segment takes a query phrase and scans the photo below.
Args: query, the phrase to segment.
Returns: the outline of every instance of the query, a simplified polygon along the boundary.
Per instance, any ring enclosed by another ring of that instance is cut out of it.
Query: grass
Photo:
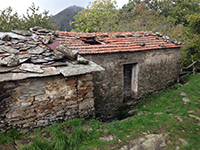
[[[52,149],[57,150],[74,149],[81,150],[98,148],[99,149],[117,149],[126,144],[132,139],[143,136],[150,133],[154,134],[167,133],[168,135],[167,149],[174,149],[179,145],[181,150],[199,149],[200,145],[200,127],[196,124],[200,121],[189,116],[190,112],[187,111],[193,111],[192,115],[199,116],[200,110],[200,83],[200,75],[190,75],[185,80],[186,84],[177,84],[158,94],[153,94],[138,104],[135,109],[138,109],[135,115],[124,120],[118,120],[108,123],[102,123],[97,120],[72,119],[63,123],[58,123],[43,129],[39,129],[32,133],[33,138],[31,143],[25,147],[21,148],[23,150],[39,150],[41,149],[48,150]],[[1,133],[0,138],[0,143],[11,143],[20,136],[18,132],[12,131],[5,133]],[[115,140],[108,142],[99,141],[99,138],[111,134],[117,135]],[[191,101],[186,104],[182,101],[183,96],[179,95],[183,91]],[[189,144],[184,146],[180,141],[179,138],[187,140]],[[91,127],[87,130],[82,129],[85,124]],[[183,121],[181,122],[174,116],[179,116]],[[124,111],[126,117],[128,115],[128,110]],[[28,134],[23,137],[30,136],[30,134]],[[103,132],[106,128],[107,132]],[[155,114],[160,112],[160,115]]]
[[[48,142],[50,141],[44,140],[43,139],[38,137],[39,138],[34,138],[31,143],[31,144],[20,149],[25,150],[49,150],[53,149],[53,145],[50,143]]]
[[[53,141],[55,141],[55,148],[53,149],[59,150],[63,150],[71,148],[72,149],[73,147],[73,149],[78,145],[85,141],[90,140],[90,138],[92,138],[89,131],[85,131],[79,126],[81,126],[84,119],[74,119],[67,122],[60,124],[56,124],[51,126],[47,128],[47,132],[48,131],[53,134],[53,138],[52,136]]]
[[[18,131],[14,129],[11,129],[6,132],[0,132],[0,144],[11,144],[12,143],[17,139],[22,136]]]

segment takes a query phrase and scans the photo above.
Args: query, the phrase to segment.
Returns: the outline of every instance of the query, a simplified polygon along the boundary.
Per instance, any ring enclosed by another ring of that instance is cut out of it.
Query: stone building
[[[81,57],[78,53],[78,51],[70,50],[66,47],[64,47],[54,38],[59,35],[52,31],[40,28],[41,27],[35,27],[28,31],[23,31],[15,30],[9,33],[0,33],[0,130],[6,130],[11,127],[19,128],[25,130],[29,130],[33,128],[36,128],[67,120],[73,118],[83,117],[84,118],[93,117],[95,114],[93,90],[94,90],[92,72],[105,70],[103,68],[96,64]]]
[[[163,36],[159,33],[155,34],[147,31],[120,33],[92,33],[56,32],[38,27],[34,27],[29,31],[23,31],[15,30],[9,33],[0,33],[0,125],[0,129],[3,130],[13,127],[24,129],[30,129],[44,126],[74,118],[82,117],[86,118],[94,116],[100,119],[105,120],[117,118],[120,116],[120,109],[125,105],[134,105],[138,100],[143,98],[149,94],[159,92],[175,82],[179,74],[180,66],[180,53],[181,43],[174,41],[170,41],[168,36]]]
[[[179,74],[180,66],[180,51],[181,43],[174,40],[168,40],[170,38],[159,33],[155,33],[145,31],[121,33],[79,33],[59,31],[60,36],[56,39],[71,49],[77,50],[85,58],[92,61],[105,68],[105,71],[98,74],[94,73],[94,85],[95,105],[96,117],[104,120],[119,117],[120,109],[124,104],[129,105],[134,105],[139,100],[151,93],[159,92],[175,82]]]

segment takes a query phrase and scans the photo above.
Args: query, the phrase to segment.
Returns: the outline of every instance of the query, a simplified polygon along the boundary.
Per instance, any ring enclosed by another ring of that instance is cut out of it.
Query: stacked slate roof
[[[44,29],[40,27],[35,27],[30,29],[30,31],[18,30],[14,30],[10,32],[0,32],[0,81],[4,81],[25,79],[31,77],[41,77],[48,76],[57,75],[61,74],[67,77],[77,75],[88,73],[95,71],[100,71],[105,69],[92,62],[87,60],[80,56],[78,51],[70,49],[65,45],[64,47],[59,41],[55,40],[59,35],[58,33],[51,30]]]

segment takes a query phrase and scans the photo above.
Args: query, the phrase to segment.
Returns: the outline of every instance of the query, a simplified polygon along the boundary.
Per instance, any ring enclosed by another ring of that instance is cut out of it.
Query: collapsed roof
[[[40,27],[35,27],[30,29],[30,31],[16,30],[9,32],[0,32],[0,82],[4,81],[17,80],[25,79],[31,77],[41,77],[48,76],[57,75],[61,74],[66,77],[71,76],[89,73],[95,71],[100,71],[104,70],[103,68],[91,61],[89,61],[80,56],[78,51],[69,49],[66,45],[65,47],[56,40],[59,34],[51,30],[44,29]]]

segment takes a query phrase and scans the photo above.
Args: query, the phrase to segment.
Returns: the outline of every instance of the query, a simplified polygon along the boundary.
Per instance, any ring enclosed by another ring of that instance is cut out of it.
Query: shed
[[[82,117],[83,118],[93,117],[95,114],[93,90],[94,90],[92,72],[105,70],[103,68],[91,61],[89,61],[80,56],[78,51],[70,50],[55,40],[55,37],[59,35],[53,31],[44,29],[39,27],[34,27],[29,31],[13,30],[12,32],[0,33],[0,130],[6,130],[11,127],[27,130],[50,125],[57,122],[61,122],[69,119]]]
[[[96,74],[94,72],[94,81],[95,83],[94,88],[96,117],[105,120],[116,118],[120,118],[120,109],[125,105],[133,106],[140,100],[150,94],[155,93],[167,88],[171,84],[175,83],[180,70],[180,48],[182,47],[181,43],[174,40],[170,40],[169,37],[165,36],[158,32],[154,33],[150,31],[127,32],[113,33],[80,33],[61,31],[56,31],[60,33],[60,35],[57,39],[64,45],[65,45],[71,49],[77,50],[81,55],[103,67],[106,71]]]

